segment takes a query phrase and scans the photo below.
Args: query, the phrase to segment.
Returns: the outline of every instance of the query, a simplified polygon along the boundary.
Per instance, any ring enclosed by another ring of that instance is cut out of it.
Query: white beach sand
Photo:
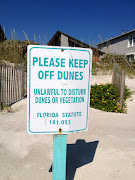
[[[127,104],[128,108],[127,114],[121,114],[117,113],[105,112],[91,108],[89,108],[89,128],[87,132],[72,134],[68,135],[67,140],[67,144],[73,144],[80,139],[85,140],[86,143],[90,143],[90,149],[88,149],[88,156],[85,157],[85,153],[81,154],[81,150],[83,153],[83,144],[80,143],[80,151],[78,150],[80,160],[81,158],[82,167],[75,163],[71,164],[68,170],[68,179],[73,179],[73,176],[75,180],[134,180],[135,178],[135,93],[132,97],[132,101],[128,100]],[[13,113],[0,113],[0,180],[52,180],[52,173],[48,172],[52,164],[53,158],[53,135],[28,135],[26,130],[27,122],[26,113],[27,99],[23,99],[17,103],[12,106],[12,110],[18,110]],[[99,75],[91,77],[92,84],[97,83],[104,83],[111,82],[111,75]],[[126,84],[133,90],[135,90],[135,78],[133,79],[126,78]],[[73,160],[78,156],[74,154],[74,157],[70,157],[70,161]],[[85,163],[87,157],[91,162],[89,163]],[[71,149],[69,150],[73,151],[76,149]],[[79,141],[83,143],[85,141]],[[69,178],[70,175],[72,178]]]

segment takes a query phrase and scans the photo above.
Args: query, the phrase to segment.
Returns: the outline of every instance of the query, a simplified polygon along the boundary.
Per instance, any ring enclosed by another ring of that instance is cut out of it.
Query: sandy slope
[[[128,100],[128,113],[124,114],[110,113],[97,110],[90,108],[89,125],[89,130],[84,133],[79,133],[68,135],[68,156],[68,179],[83,180],[134,180],[135,178],[135,93],[132,101]],[[13,105],[13,109],[17,109],[17,111],[10,114],[1,113],[0,116],[0,180],[34,180],[41,179],[50,180],[52,177],[52,173],[48,172],[52,164],[53,154],[53,135],[27,135],[26,128],[26,107],[27,103],[25,98],[19,102]],[[92,83],[102,83],[111,82],[111,76],[92,76]],[[135,90],[135,79],[130,79],[126,78],[126,84],[133,90]]]

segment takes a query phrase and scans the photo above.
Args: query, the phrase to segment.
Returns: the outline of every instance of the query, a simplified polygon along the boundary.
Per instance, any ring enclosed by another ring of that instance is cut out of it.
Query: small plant
[[[131,91],[127,86],[125,86],[124,99],[125,100],[129,98],[131,98],[131,97],[134,92],[135,91]]]
[[[129,89],[128,89],[126,85],[125,89],[124,98],[124,102],[123,109],[120,108],[120,99],[118,94],[118,90],[116,86],[111,84],[102,84],[98,85],[96,84],[91,86],[90,97],[90,106],[96,109],[97,109],[109,112],[113,112],[126,113],[126,99],[130,97],[134,93]]]
[[[12,110],[11,105],[3,104],[1,104],[0,109],[2,112],[4,110],[9,113],[12,113]]]
[[[0,107],[0,112],[4,111],[5,112],[10,113],[14,113],[20,110],[20,107],[16,107],[18,108],[11,106],[11,104],[7,105],[9,104],[1,104]]]

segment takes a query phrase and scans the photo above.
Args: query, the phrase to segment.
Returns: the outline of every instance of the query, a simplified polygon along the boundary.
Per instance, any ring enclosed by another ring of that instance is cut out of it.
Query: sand
[[[72,179],[79,180],[128,180],[135,180],[135,94],[127,101],[128,109],[127,114],[122,114],[107,112],[105,112],[91,108],[89,108],[90,115],[89,118],[89,128],[87,132],[71,134],[67,136],[68,151],[67,162],[68,160],[67,170],[68,180]],[[0,180],[52,180],[52,172],[49,172],[53,159],[53,135],[27,135],[26,127],[27,125],[26,113],[27,99],[23,99],[12,106],[14,113],[6,113],[4,112],[0,113]],[[97,83],[104,83],[111,82],[111,75],[102,76],[104,75],[97,76],[92,76],[91,80],[92,84]],[[135,79],[126,78],[126,84],[133,90],[135,90]]]

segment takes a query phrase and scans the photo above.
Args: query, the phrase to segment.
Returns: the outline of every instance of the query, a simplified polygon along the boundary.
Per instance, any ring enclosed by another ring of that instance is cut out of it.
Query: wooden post
[[[24,98],[24,67],[22,67],[22,92],[21,96],[23,96],[20,98]]]
[[[53,173],[53,180],[66,180],[66,155],[67,143],[66,145],[67,141],[67,135],[61,134],[56,134],[58,135],[54,135],[53,140],[53,171],[52,169]]]
[[[112,81],[113,86],[114,84],[114,66],[113,64],[113,68]]]
[[[2,63],[1,66],[1,102],[3,106],[3,95],[2,97],[3,91],[3,87],[4,85],[3,86],[4,82],[4,77],[3,79],[4,73],[3,75],[4,71],[3,73],[4,69]]]
[[[0,111],[2,108],[2,97],[1,99],[2,95],[1,97],[2,92],[1,83],[2,85],[1,81],[2,77],[1,79],[2,75],[2,65],[0,63]]]
[[[120,98],[121,85],[121,80],[122,74],[122,70],[118,67],[117,81],[117,85],[119,96]]]
[[[13,80],[14,78],[13,85],[14,97],[14,102],[16,102],[16,95],[15,82],[15,67],[14,65],[13,74]]]
[[[120,108],[123,108],[123,101],[124,97],[125,83],[125,70],[122,70],[121,78],[121,82],[120,95]]]
[[[6,86],[7,90],[7,105],[9,101],[8,97],[9,99],[9,88],[8,83],[9,85],[9,78],[8,80],[9,75],[8,77],[9,70],[9,66],[7,66],[7,75],[6,73],[7,79],[6,77],[7,84],[7,88]]]
[[[114,63],[113,70],[112,80],[112,84],[115,85],[116,81],[116,63]]]
[[[12,82],[11,77],[12,79],[11,75],[12,77],[11,72],[11,66],[8,66],[7,80],[8,85],[7,88],[8,86],[7,92],[8,90],[7,94],[8,92],[8,105],[11,104],[11,86]]]
[[[14,103],[14,76],[13,71],[14,73],[14,67],[12,65],[12,73],[11,71],[12,75],[11,74],[12,78],[12,84],[11,88],[12,86],[11,91],[12,91],[11,96],[12,98],[11,103]]]
[[[21,80],[19,79],[20,75],[19,77],[19,71],[18,73],[19,69],[20,68],[16,67],[16,101],[20,100],[19,91],[20,93],[20,84],[19,84]]]

